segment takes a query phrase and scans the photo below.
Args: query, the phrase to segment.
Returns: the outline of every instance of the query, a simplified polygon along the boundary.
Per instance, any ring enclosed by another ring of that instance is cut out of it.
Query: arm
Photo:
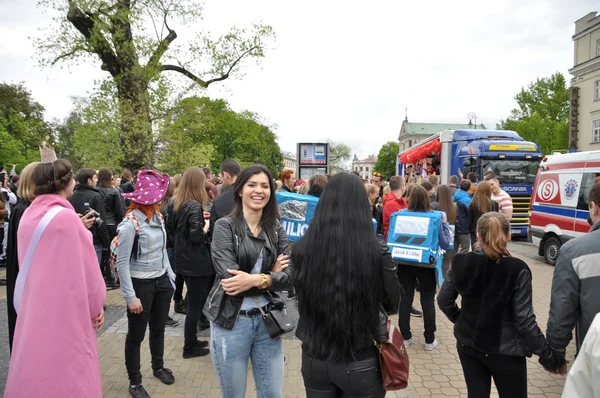
[[[388,315],[396,314],[398,311],[400,303],[400,291],[401,287],[397,275],[397,268],[390,255],[388,246],[382,242],[381,247],[384,289],[385,297],[382,306]]]
[[[193,244],[197,245],[205,242],[205,237],[206,237],[204,229],[205,224],[204,219],[202,207],[199,203],[195,202],[191,204],[190,212],[190,216],[188,220],[188,225],[186,226],[189,230],[190,241],[191,240]]]
[[[565,356],[565,350],[572,338],[572,333],[580,313],[580,280],[573,267],[569,251],[570,247],[565,245],[562,249],[555,267],[552,285],[549,317],[546,330],[548,343],[557,354],[561,356]]]
[[[119,276],[122,294],[128,305],[137,299],[132,283],[129,265],[134,241],[136,233],[135,225],[129,219],[125,219],[118,225],[118,241],[119,243],[117,257],[117,269]]]
[[[453,283],[453,276],[452,269],[450,269],[447,274],[440,290],[437,297],[438,305],[440,309],[447,317],[452,323],[456,323],[461,311],[456,302],[458,295]],[[453,258],[456,260],[457,255]]]
[[[470,206],[467,208],[468,212],[468,221],[470,233],[472,234],[476,233],[475,213],[475,209],[473,205],[473,207]]]
[[[233,232],[232,225],[227,218],[221,218],[214,226],[213,238],[211,245],[211,250],[213,262],[213,266],[217,277],[223,279],[229,278],[233,276],[226,270],[239,270],[239,266],[237,262],[237,248],[234,248],[237,242]]]
[[[100,195],[96,195],[94,199],[93,208],[95,210],[100,214],[100,218],[104,221],[97,229],[99,237],[102,243],[102,246],[104,250],[108,249],[110,245],[110,238],[107,227],[106,220],[107,220],[106,215],[106,211],[103,199]]]
[[[517,280],[517,285],[513,294],[511,302],[514,317],[518,333],[522,337],[525,344],[530,351],[539,356],[539,362],[546,368],[552,370],[558,370],[565,362],[564,357],[557,357],[548,344],[536,321],[532,303],[532,284],[531,273],[529,269],[524,269],[519,274]]]
[[[216,221],[221,218],[221,216],[218,212],[217,208],[213,200],[213,204],[210,211],[210,228],[209,226],[208,236],[212,239]]]
[[[447,250],[450,244],[450,234],[449,223],[447,222],[442,222],[442,226],[440,230],[439,237],[439,245],[443,250]]]
[[[511,221],[513,214],[513,205],[512,198],[509,198],[502,201],[501,212],[504,214],[508,221]]]
[[[268,283],[268,289],[272,291],[279,291],[291,288],[292,282],[292,278],[293,264],[291,264],[281,272],[269,272],[267,277],[271,279]],[[282,254],[286,255],[290,255],[291,251],[287,235],[282,224],[278,222],[277,229],[278,240],[276,257]]]
[[[17,196],[7,187],[8,202],[12,205],[16,204],[17,202]]]
[[[124,209],[119,190],[115,188],[113,191],[114,192],[113,199],[113,207],[117,224],[117,225],[122,221],[125,216],[125,209]]]

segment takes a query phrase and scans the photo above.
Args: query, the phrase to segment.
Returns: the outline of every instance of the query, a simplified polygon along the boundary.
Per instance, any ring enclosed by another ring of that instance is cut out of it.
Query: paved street
[[[412,326],[416,344],[408,348],[411,361],[410,385],[405,391],[387,393],[387,397],[435,397],[466,396],[466,388],[456,350],[451,324],[441,312],[437,311],[437,338],[440,344],[433,352],[424,351],[423,324],[421,319],[412,318]],[[174,372],[176,383],[171,386],[165,386],[152,376],[147,341],[142,345],[142,370],[144,377],[144,385],[152,397],[221,397],[214,368],[209,357],[184,360],[181,355],[183,344],[183,315],[174,315],[180,322],[179,326],[168,330],[165,345],[165,365]],[[98,340],[103,380],[104,397],[127,397],[128,382],[125,369],[123,352],[126,329],[125,306],[118,290],[108,292],[106,326],[100,334]],[[510,252],[528,262],[534,275],[534,304],[539,325],[544,331],[547,321],[553,268],[542,262],[535,248],[525,241],[511,243]],[[300,342],[291,335],[284,339],[284,348],[287,359],[284,392],[285,398],[305,397],[300,367],[301,355]],[[560,397],[565,377],[551,375],[543,371],[535,356],[529,360],[528,369],[529,397]],[[6,326],[0,327],[0,393],[3,391],[8,367],[8,342]],[[3,285],[0,289],[0,318],[6,319],[6,290]],[[248,397],[254,396],[251,375],[248,381]],[[571,360],[575,351],[572,344],[569,354]],[[5,272],[3,268],[0,272],[0,279],[4,278]]]

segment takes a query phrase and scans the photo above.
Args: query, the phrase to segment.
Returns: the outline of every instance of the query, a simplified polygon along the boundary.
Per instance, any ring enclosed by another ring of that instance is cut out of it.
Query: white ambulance
[[[541,161],[532,192],[528,239],[539,248],[539,255],[543,256],[548,264],[555,265],[561,245],[570,239],[587,233],[591,227],[587,221],[589,216],[588,195],[591,188],[600,178],[600,151],[591,151],[547,156]]]

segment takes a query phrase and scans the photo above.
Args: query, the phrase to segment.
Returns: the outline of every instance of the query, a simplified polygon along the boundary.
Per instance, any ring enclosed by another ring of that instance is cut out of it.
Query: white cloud
[[[396,139],[407,105],[409,120],[436,122],[467,122],[467,113],[476,112],[479,121],[492,128],[500,118],[506,118],[515,104],[513,99],[522,86],[560,70],[570,80],[567,70],[572,66],[574,21],[592,11],[599,11],[597,1],[581,0],[566,2],[561,0],[499,1],[472,0],[415,2],[384,0],[370,2],[306,0],[302,2],[231,0],[226,2],[206,1],[204,16],[193,28],[221,34],[234,24],[241,27],[260,21],[273,26],[277,35],[276,45],[262,62],[262,67],[247,66],[244,79],[224,82],[221,86],[210,86],[208,95],[227,98],[235,110],[251,109],[279,126],[279,142],[284,150],[295,151],[295,142],[317,141],[329,138],[349,144],[360,157],[376,153],[384,142]],[[28,37],[51,22],[48,15],[42,14],[33,0],[4,0],[0,6],[0,36],[11,39],[0,42],[0,76],[7,81],[24,81],[39,102],[46,107],[48,117],[65,117],[71,108],[69,96],[86,94],[93,86],[93,80],[104,76],[98,65],[84,65],[70,69],[40,70],[32,59],[33,49]],[[193,31],[178,30],[179,40],[184,41]]]

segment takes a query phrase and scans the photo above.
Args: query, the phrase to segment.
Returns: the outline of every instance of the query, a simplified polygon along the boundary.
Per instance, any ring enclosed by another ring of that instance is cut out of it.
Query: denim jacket
[[[131,274],[138,272],[151,272],[163,270],[167,272],[170,279],[174,280],[175,276],[171,268],[166,251],[166,233],[164,224],[156,213],[151,221],[140,211],[136,209],[131,214],[140,222],[140,230],[137,248],[137,253],[131,254],[136,233],[136,228],[133,222],[126,218],[117,226],[118,236],[118,242],[117,267],[123,296],[128,304],[136,300],[136,296],[131,279]]]

